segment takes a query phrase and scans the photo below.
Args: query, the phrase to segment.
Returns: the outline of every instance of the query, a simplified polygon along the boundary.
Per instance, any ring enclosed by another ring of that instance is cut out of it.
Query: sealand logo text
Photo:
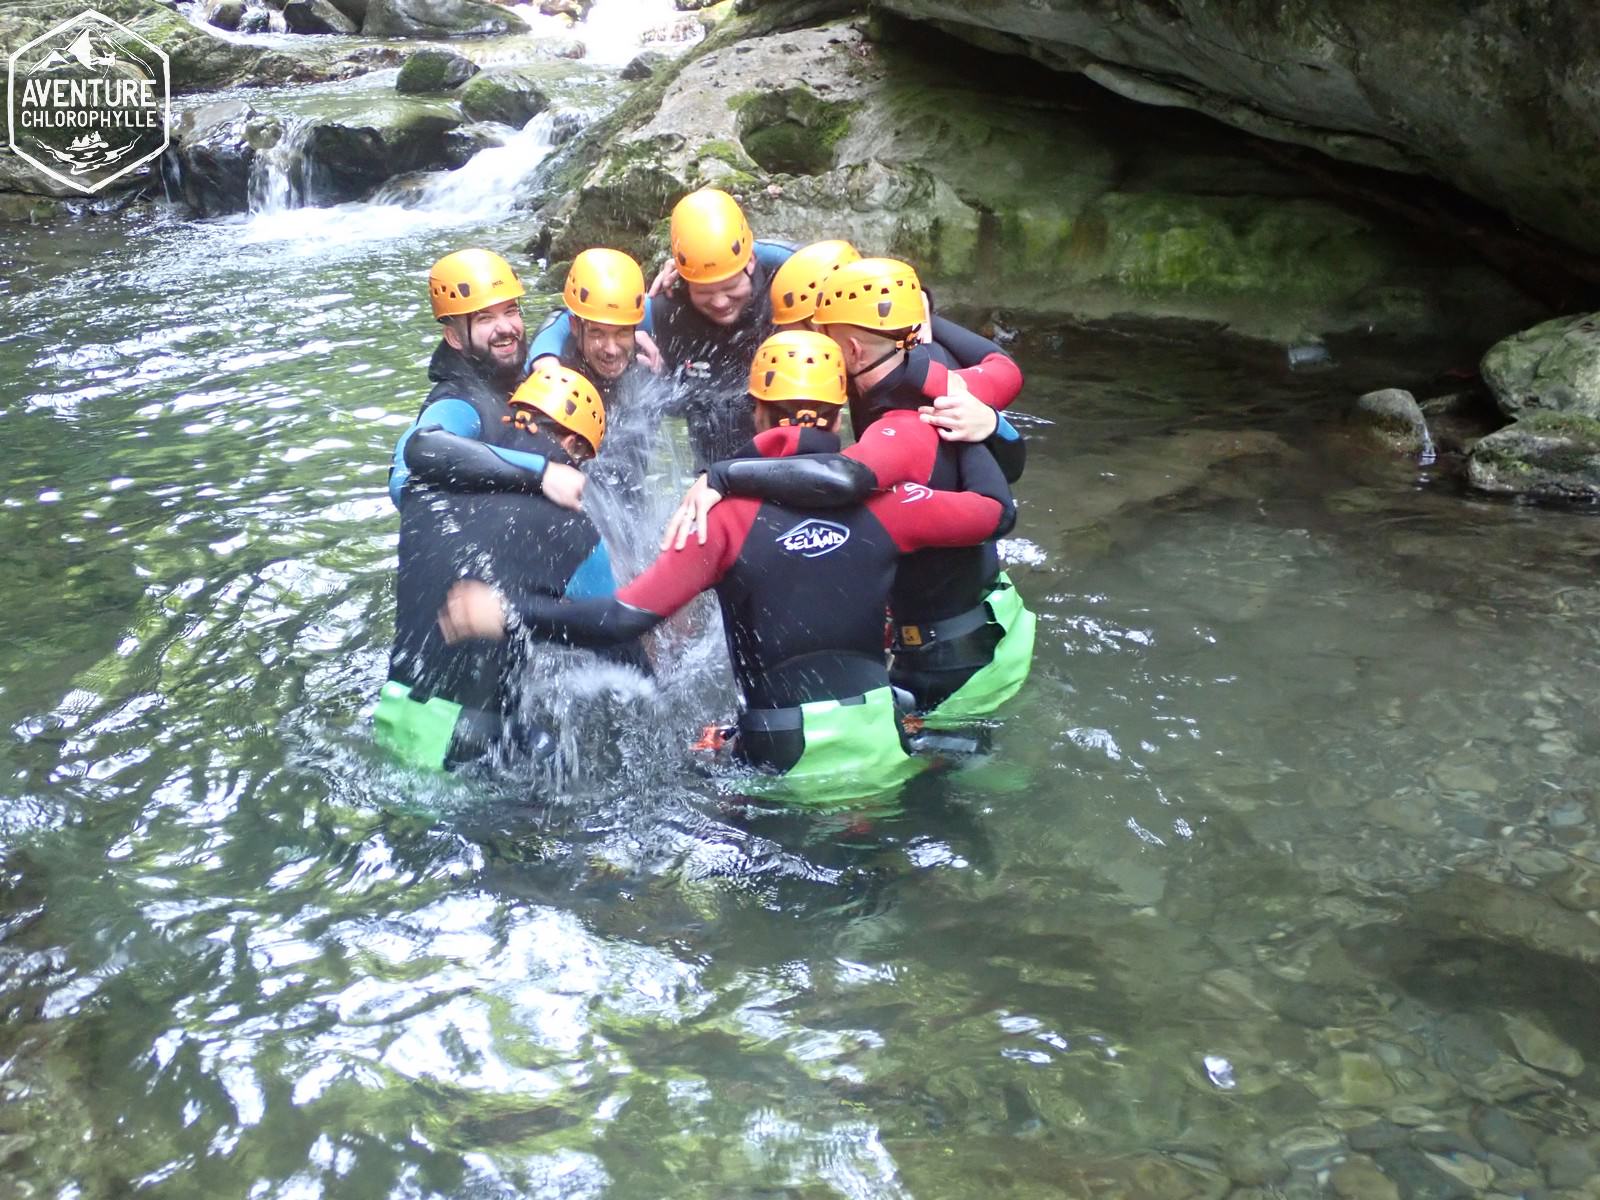
[[[846,527],[812,517],[793,527],[778,538],[778,542],[786,552],[793,553],[809,558],[822,556],[842,546],[849,540],[850,532]]]
[[[7,116],[10,149],[49,179],[91,195],[162,154],[170,139],[170,74],[167,54],[142,36],[91,8],[30,41],[8,57]]]

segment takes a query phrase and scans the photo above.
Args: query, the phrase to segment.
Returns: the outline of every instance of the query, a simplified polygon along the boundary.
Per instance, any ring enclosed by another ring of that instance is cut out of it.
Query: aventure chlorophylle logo
[[[93,194],[163,153],[171,137],[170,72],[167,54],[143,37],[92,8],[42,34],[13,52],[8,58],[7,111],[10,150],[49,178],[86,194]]]

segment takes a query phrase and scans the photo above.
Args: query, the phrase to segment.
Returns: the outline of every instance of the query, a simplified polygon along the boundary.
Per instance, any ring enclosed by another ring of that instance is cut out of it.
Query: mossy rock
[[[549,108],[550,99],[530,77],[514,69],[498,69],[482,72],[472,77],[461,91],[460,100],[462,110],[469,119],[475,121],[496,121],[521,129],[530,119]]]
[[[451,92],[480,73],[481,68],[463,56],[442,49],[426,48],[417,51],[408,56],[396,79],[396,91],[402,94],[425,94]]]
[[[1600,419],[1600,314],[1584,314],[1547,321],[1496,343],[1483,357],[1480,370],[1502,412],[1515,417],[1535,410],[1580,414]]]
[[[1506,427],[1476,442],[1468,462],[1468,481],[1482,491],[1549,500],[1600,503],[1600,419],[1574,413],[1530,411]]]

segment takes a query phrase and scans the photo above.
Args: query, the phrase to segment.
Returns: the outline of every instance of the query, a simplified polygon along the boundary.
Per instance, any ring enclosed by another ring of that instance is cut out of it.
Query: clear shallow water
[[[1600,753],[1591,704],[1600,652],[1600,523],[1462,496],[1444,472],[1360,450],[1338,421],[1346,396],[1450,364],[1433,351],[1340,349],[1336,370],[1290,375],[1280,350],[1162,325],[1035,331],[1020,342],[1033,449],[1011,569],[1042,623],[1034,678],[995,729],[991,756],[914,783],[893,810],[819,818],[738,813],[681,749],[727,703],[716,641],[692,622],[673,632],[660,699],[561,698],[586,769],[556,800],[515,782],[425,781],[384,764],[367,733],[390,639],[396,521],[383,491],[389,451],[420,399],[435,331],[419,309],[426,265],[462,234],[424,229],[299,255],[250,239],[249,223],[107,222],[48,236],[0,226],[0,414],[0,603],[0,773],[0,1194],[333,1196],[882,1197],[1217,1195],[1270,1177],[1289,1194],[1317,1194],[1354,1139],[1418,1196],[1440,1173],[1515,1195],[1549,1172],[1489,1157],[1482,1114],[1514,1114],[1529,1139],[1592,1137],[1595,979]],[[527,235],[514,219],[473,237],[511,248]],[[1376,1117],[1399,1131],[1386,1147],[1369,1142]]]

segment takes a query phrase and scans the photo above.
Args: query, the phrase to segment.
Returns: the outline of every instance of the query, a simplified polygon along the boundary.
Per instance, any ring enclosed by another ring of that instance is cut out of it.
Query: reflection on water
[[[1032,460],[1008,561],[1041,619],[1039,663],[984,754],[916,781],[890,810],[812,818],[746,804],[684,748],[729,702],[716,628],[702,608],[663,634],[659,698],[554,692],[576,776],[557,796],[520,781],[424,780],[383,762],[366,728],[389,648],[396,524],[384,492],[389,449],[420,399],[434,332],[422,315],[420,271],[452,242],[438,232],[285,259],[226,223],[116,229],[116,255],[72,261],[29,233],[0,232],[27,283],[0,295],[0,394],[9,468],[0,489],[1,716],[0,1151],[6,1178],[39,1194],[665,1197],[1221,1196],[1237,1185],[1308,1195],[1382,1171],[1409,1195],[1515,1194],[1592,1174],[1597,1038],[1590,1005],[1600,953],[1600,749],[1590,703],[1600,657],[1600,525],[1578,516],[1462,496],[1441,468],[1360,452],[1338,426],[1344,396],[1436,365],[1423,347],[1381,356],[1341,347],[1336,371],[1290,375],[1280,350],[1162,326],[1039,331],[1021,340]],[[648,526],[663,515],[675,482],[663,471]],[[518,245],[515,223],[483,231],[486,245]]]

